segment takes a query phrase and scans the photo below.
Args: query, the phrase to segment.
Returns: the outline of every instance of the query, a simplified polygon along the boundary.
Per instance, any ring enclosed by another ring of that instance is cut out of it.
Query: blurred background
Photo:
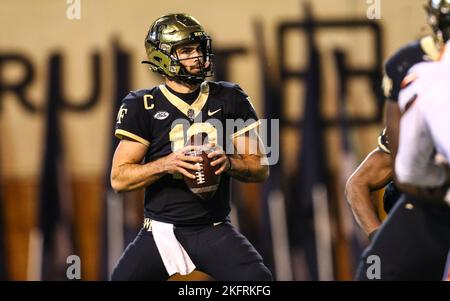
[[[278,119],[280,132],[274,132],[268,145],[280,149],[278,164],[271,166],[271,178],[264,185],[234,183],[232,221],[260,252],[277,280],[352,280],[360,254],[368,242],[354,221],[344,195],[345,181],[358,164],[377,144],[377,137],[383,126],[382,63],[401,46],[429,32],[423,7],[425,0],[317,0],[311,1],[289,0],[198,0],[180,1],[140,0],[79,0],[1,0],[0,5],[0,163],[0,280],[66,280],[67,256],[74,254],[81,259],[81,280],[106,280],[123,249],[134,237],[142,223],[143,191],[117,195],[110,189],[109,176],[112,152],[118,140],[112,135],[119,102],[129,91],[159,84],[161,79],[139,62],[145,60],[144,39],[151,23],[162,14],[177,12],[189,13],[198,19],[212,37],[216,61],[216,79],[237,82],[250,95],[260,118]],[[207,275],[195,272],[179,280],[209,280]],[[373,197],[379,204],[381,192]],[[380,206],[379,215],[386,216]]]

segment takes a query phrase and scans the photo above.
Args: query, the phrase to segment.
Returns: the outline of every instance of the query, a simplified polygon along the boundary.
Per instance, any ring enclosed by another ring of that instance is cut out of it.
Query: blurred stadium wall
[[[111,121],[115,113],[117,87],[122,80],[118,71],[127,75],[128,84],[122,83],[122,89],[137,89],[159,84],[160,78],[150,73],[140,61],[145,59],[144,38],[150,24],[160,15],[172,12],[184,12],[195,15],[213,38],[213,46],[222,56],[220,75],[225,79],[239,83],[251,97],[260,116],[265,117],[264,84],[271,82],[280,89],[283,100],[281,117],[287,120],[301,119],[303,115],[305,84],[295,80],[280,80],[280,67],[277,31],[282,22],[304,20],[305,14],[301,0],[240,0],[215,1],[203,0],[181,1],[137,0],[129,1],[81,0],[81,18],[73,21],[67,18],[68,3],[64,0],[2,0],[0,4],[0,23],[2,30],[0,37],[0,154],[1,247],[0,278],[14,280],[65,279],[65,273],[41,274],[47,265],[67,266],[65,259],[69,254],[77,254],[82,260],[82,280],[98,280],[107,278],[105,192],[107,188],[108,168],[112,138]],[[333,50],[345,52],[346,64],[361,68],[374,65],[374,42],[367,30],[340,30],[316,31],[315,40],[321,55],[322,79],[320,84],[322,92],[321,111],[325,119],[337,116],[340,107]],[[381,19],[373,21],[382,29],[382,57],[383,61],[400,46],[426,33],[425,16],[422,6],[426,1],[397,0],[393,1],[381,0]],[[237,186],[236,205],[240,217],[247,217],[239,223],[243,231],[267,257],[272,270],[276,270],[271,247],[263,244],[269,232],[261,230],[268,221],[261,200],[266,197],[260,185]],[[60,158],[52,175],[57,178],[49,189],[58,189],[57,199],[64,201],[57,215],[51,215],[52,209],[40,206],[41,185],[49,184],[43,173],[47,134],[46,129],[49,113],[47,106],[51,97],[62,98],[67,103],[56,108],[57,126],[62,147],[59,152],[49,152],[47,156]],[[369,4],[364,0],[313,0],[311,4],[313,15],[317,20],[365,20]],[[369,117],[375,115],[377,101],[372,83],[364,79],[352,79],[348,85],[346,109],[350,116]],[[338,178],[343,167],[340,128],[330,126],[325,133],[325,146],[330,177],[336,188],[329,193],[336,203],[330,203],[331,211],[344,202]],[[295,174],[301,144],[297,126],[285,126],[280,134],[282,165],[278,167],[286,179]],[[376,138],[383,125],[381,121],[350,129],[351,149],[358,163],[376,144]],[[141,221],[141,196],[140,192],[125,196],[122,213],[116,221],[125,225],[122,245],[133,236]],[[285,64],[295,69],[308,67],[308,48],[304,33],[294,32],[287,37]],[[350,246],[333,239],[333,279],[351,279],[354,267],[355,254],[350,254]],[[44,253],[40,218],[63,219],[62,223],[57,223],[55,238],[59,249],[49,255]],[[291,248],[292,267],[285,279],[303,280],[316,278],[304,266],[310,264],[301,251]],[[342,215],[331,222],[333,237],[338,237],[349,217]],[[267,57],[261,66],[258,38],[263,36]],[[95,91],[95,56],[98,60],[98,91]],[[256,35],[255,24],[260,24],[261,36]],[[205,279],[203,275],[197,274],[188,279]],[[125,54],[126,59],[121,61],[119,53]],[[232,52],[228,60],[222,58]],[[264,80],[262,69],[267,73]]]

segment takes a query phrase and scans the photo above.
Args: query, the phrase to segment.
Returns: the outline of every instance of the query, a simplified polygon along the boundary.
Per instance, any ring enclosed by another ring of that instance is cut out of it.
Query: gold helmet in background
[[[211,38],[207,35],[202,26],[196,19],[187,14],[169,14],[160,17],[152,24],[147,34],[145,41],[146,52],[149,60],[144,62],[150,64],[150,69],[163,75],[183,81],[194,83],[203,81],[205,78],[213,75],[213,57],[211,43]],[[191,43],[200,43],[203,56],[201,70],[200,74],[192,74],[186,71],[173,50],[177,46]]]
[[[428,23],[432,28],[436,36],[436,40],[441,43],[445,43],[450,37],[450,0],[429,0],[428,4],[425,8],[427,12],[428,16]]]

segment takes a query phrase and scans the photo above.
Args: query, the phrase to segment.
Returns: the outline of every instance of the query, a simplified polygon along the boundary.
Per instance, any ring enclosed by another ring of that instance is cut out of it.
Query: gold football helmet
[[[149,61],[142,62],[150,65],[150,69],[163,75],[180,80],[192,83],[202,82],[205,78],[213,75],[213,56],[211,42],[211,38],[207,35],[202,26],[194,17],[186,14],[169,14],[160,17],[152,24],[147,34],[145,41],[145,46],[147,55]],[[187,72],[176,55],[174,49],[176,46],[199,42],[203,56],[200,73],[194,74]]]
[[[444,43],[450,38],[450,0],[429,0],[428,4],[425,8],[427,12],[428,16],[428,23],[432,28],[435,34],[437,42]]]

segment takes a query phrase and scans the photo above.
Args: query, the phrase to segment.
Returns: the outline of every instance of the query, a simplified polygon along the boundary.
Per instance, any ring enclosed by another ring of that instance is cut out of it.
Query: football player
[[[433,63],[424,63],[414,66],[410,73],[414,79],[409,86],[402,89],[399,98],[399,105],[402,115],[400,123],[399,147],[395,161],[395,173],[399,188],[407,192],[403,198],[410,210],[400,208],[396,210],[397,220],[397,229],[409,230],[411,232],[403,234],[401,248],[396,248],[396,252],[401,253],[408,251],[406,258],[399,260],[399,265],[404,266],[404,275],[416,271],[416,279],[421,279],[441,280],[446,264],[446,260],[450,247],[450,202],[447,196],[449,186],[450,170],[448,163],[450,156],[450,139],[448,114],[450,110],[450,93],[448,93],[448,84],[450,80],[450,41],[447,46],[441,60]],[[404,185],[415,187],[431,191],[432,197],[410,192],[407,186],[404,190]],[[388,244],[385,249],[392,248],[392,241],[385,240]],[[435,159],[435,154],[439,154],[444,159],[439,161]],[[416,246],[422,246],[423,250],[409,250]],[[407,263],[413,266],[408,268]]]
[[[378,256],[381,263],[381,280],[440,280],[445,264],[445,258],[448,251],[442,242],[449,241],[446,231],[441,231],[449,225],[439,228],[441,217],[449,219],[448,210],[442,203],[435,206],[423,201],[423,199],[439,199],[443,197],[441,189],[431,189],[403,184],[400,189],[416,196],[420,196],[420,200],[415,199],[409,195],[403,195],[394,207],[389,218],[381,227],[370,246],[363,254],[357,275],[358,280],[378,279],[369,276],[367,272],[371,265],[371,261],[367,260],[372,254]],[[398,105],[399,93],[413,83],[416,78],[415,73],[410,73],[411,69],[419,63],[439,60],[444,47],[444,42],[448,40],[450,31],[450,0],[445,0],[429,1],[427,8],[429,24],[432,26],[434,33],[433,37],[427,37],[400,50],[386,63],[386,74],[384,85],[387,98],[386,111],[386,120],[391,154],[390,163],[396,158],[398,143],[399,121],[402,113]],[[409,146],[403,145],[403,148],[415,148],[418,146]]]
[[[426,61],[434,61],[439,59],[445,44],[450,35],[450,0],[429,0],[426,10],[428,17],[428,22],[432,29],[434,34],[421,39],[412,43],[401,49],[389,59],[386,65],[386,74],[383,83],[387,101],[386,106],[386,119],[387,131],[391,147],[392,154],[395,159],[398,146],[398,126],[400,118],[400,110],[398,106],[398,96],[402,85],[408,85],[412,78],[405,78],[409,71],[415,64]]]
[[[126,249],[112,273],[112,280],[165,280],[175,273],[187,274],[196,269],[208,274],[217,280],[272,280],[271,273],[264,264],[261,256],[245,237],[229,223],[231,178],[249,182],[261,182],[267,179],[269,170],[263,147],[259,142],[256,132],[259,122],[255,111],[248,96],[236,83],[206,81],[207,77],[213,75],[213,57],[211,39],[197,20],[188,14],[169,14],[158,18],[151,26],[145,39],[145,46],[151,70],[162,75],[165,83],[149,89],[138,90],[127,95],[118,113],[115,134],[121,140],[114,154],[111,175],[111,186],[119,192],[145,188],[144,225],[135,239]],[[196,178],[193,174],[200,169],[201,156],[187,156],[194,147],[185,146],[190,137],[203,132],[211,149],[208,156],[212,161],[211,165],[217,168],[216,174],[221,176],[217,191],[211,199],[204,200],[189,190],[182,177]],[[225,152],[230,144],[234,150],[241,148],[238,154]],[[255,145],[255,139],[257,147],[253,150],[247,145]]]
[[[409,79],[405,78],[410,68],[421,62],[438,60],[444,44],[449,36],[447,25],[450,14],[449,10],[450,4],[449,0],[430,1],[426,7],[428,23],[433,30],[433,35],[426,36],[403,47],[387,60],[385,67],[385,76],[383,80],[384,93],[387,101],[386,106],[386,119],[387,129],[384,129],[378,139],[378,147],[370,153],[347,181],[346,189],[347,199],[360,226],[371,240],[374,236],[381,223],[375,208],[370,199],[370,192],[385,187],[384,208],[387,214],[397,201],[401,194],[392,180],[392,156],[396,155],[397,145],[399,112],[397,104],[398,95],[403,85],[407,84]]]

